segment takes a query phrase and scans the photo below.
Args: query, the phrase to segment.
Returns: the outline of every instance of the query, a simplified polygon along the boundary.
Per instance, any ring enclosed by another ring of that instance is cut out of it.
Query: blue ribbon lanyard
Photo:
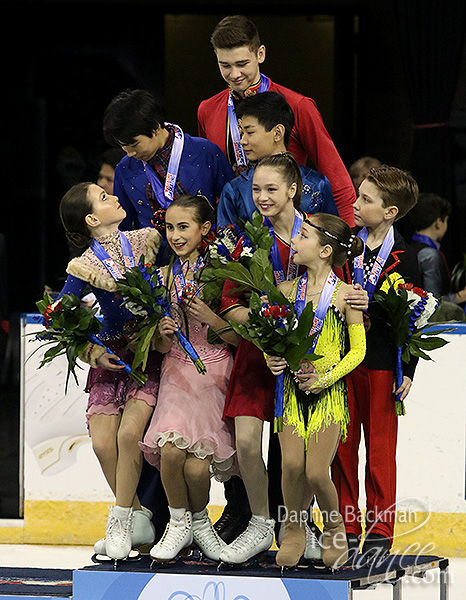
[[[364,260],[368,231],[366,227],[363,228],[357,233],[364,243],[364,252],[353,259],[354,283],[359,283],[368,294],[370,303],[384,266],[387,259],[390,254],[394,244],[394,230],[392,226],[386,235],[366,282],[364,282]]]
[[[276,285],[286,280],[291,280],[297,277],[299,267],[294,263],[293,258],[295,253],[290,246],[289,261],[288,259],[287,273],[285,274],[280,255],[276,238],[273,227],[267,217],[264,220],[264,225],[268,227],[270,235],[273,239],[273,245],[270,252],[270,258],[272,265]],[[295,209],[295,215],[292,232],[292,240],[299,232],[303,222],[303,217],[301,213]]]
[[[417,241],[437,250],[439,250],[439,245],[436,244],[434,240],[427,236],[422,234],[421,234],[416,233],[412,235],[412,241]]]
[[[316,346],[318,338],[322,329],[325,317],[328,311],[338,279],[338,278],[331,269],[325,283],[316,309],[315,310],[313,323],[309,334],[318,333],[309,352],[313,352]],[[298,316],[300,316],[306,304],[306,295],[308,280],[308,275],[306,271],[299,279],[296,292],[296,297],[294,305]]]
[[[235,110],[232,93],[229,93],[227,109],[230,133],[232,141],[237,166],[247,166],[248,162],[246,155],[240,142],[241,137],[239,131],[238,123]],[[260,79],[261,81],[259,89],[257,93],[262,93],[268,91],[269,87],[269,79],[264,75],[260,73]]]
[[[154,193],[162,209],[167,209],[174,198],[175,189],[184,143],[184,133],[178,125],[166,123],[174,128],[174,138],[164,187],[150,165],[146,161],[144,164],[144,170]]]
[[[178,301],[180,302],[183,300],[184,292],[188,289],[193,292],[199,297],[199,291],[194,281],[187,284],[179,257],[176,257],[173,263],[172,268],[172,273],[175,289],[177,296]],[[194,273],[198,272],[204,265],[204,260],[200,255],[194,268]]]
[[[97,257],[107,269],[115,281],[117,281],[123,277],[123,275],[113,259],[109,255],[100,243],[93,239],[91,245],[91,249]],[[122,231],[119,231],[119,235],[125,268],[125,270],[128,270],[135,266],[135,262],[130,242],[126,236]]]

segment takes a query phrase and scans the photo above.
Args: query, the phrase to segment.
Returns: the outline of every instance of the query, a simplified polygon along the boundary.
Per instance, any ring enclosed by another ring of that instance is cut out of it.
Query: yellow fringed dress
[[[286,369],[284,380],[284,424],[295,427],[296,433],[305,440],[306,448],[310,436],[316,433],[333,423],[339,423],[343,440],[346,438],[349,421],[349,413],[347,403],[347,391],[345,378],[342,377],[324,389],[318,394],[306,394],[298,388],[292,372]],[[341,361],[345,354],[346,324],[343,316],[335,304],[336,295],[342,282],[338,280],[314,352],[322,357],[313,362],[316,373],[322,374],[331,372]],[[289,297],[290,301],[294,301],[296,296],[297,281],[296,279]],[[358,335],[364,335],[363,326],[355,326]],[[321,383],[325,376],[316,381],[316,387],[322,387]],[[353,367],[360,362],[361,358]]]

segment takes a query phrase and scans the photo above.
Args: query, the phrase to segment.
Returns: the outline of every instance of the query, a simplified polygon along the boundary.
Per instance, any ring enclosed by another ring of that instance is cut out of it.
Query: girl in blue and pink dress
[[[89,394],[87,417],[93,449],[98,459],[105,477],[115,496],[115,506],[110,508],[106,537],[96,543],[94,549],[97,554],[105,554],[114,560],[127,558],[132,548],[154,542],[154,529],[151,522],[152,514],[140,504],[136,492],[143,460],[138,444],[155,406],[160,372],[161,354],[150,352],[146,370],[147,382],[141,387],[123,370],[125,365],[115,364],[119,359],[131,365],[133,356],[124,335],[125,324],[133,318],[116,294],[118,279],[144,255],[146,261],[154,261],[161,242],[160,234],[154,229],[148,228],[123,233],[117,228],[126,215],[116,196],[109,195],[99,186],[92,183],[81,183],[72,187],[65,195],[60,204],[60,215],[67,237],[78,247],[87,248],[82,255],[71,260],[67,268],[68,277],[59,297],[71,293],[81,298],[85,290],[90,288],[99,303],[103,316],[103,326],[98,335],[105,346],[89,343],[81,358],[91,366],[86,387]]]
[[[208,559],[218,560],[220,552],[225,545],[214,530],[206,509],[209,496],[211,471],[220,480],[228,479],[234,468],[235,450],[231,428],[222,418],[233,359],[228,343],[236,344],[238,339],[235,333],[227,330],[229,324],[211,310],[198,296],[194,276],[204,265],[198,247],[211,228],[213,219],[212,208],[204,196],[185,195],[172,202],[165,214],[167,240],[175,255],[175,259],[169,267],[162,267],[160,275],[172,294],[172,299],[187,315],[190,341],[206,367],[206,374],[199,373],[192,361],[179,346],[175,333],[181,322],[177,322],[176,311],[172,311],[173,318],[165,315],[160,321],[157,348],[165,355],[162,365],[158,404],[141,446],[148,461],[159,469],[169,505],[170,519],[162,539],[149,552],[154,560],[170,560],[194,542]],[[223,343],[211,344],[206,340],[209,327],[223,339]]]

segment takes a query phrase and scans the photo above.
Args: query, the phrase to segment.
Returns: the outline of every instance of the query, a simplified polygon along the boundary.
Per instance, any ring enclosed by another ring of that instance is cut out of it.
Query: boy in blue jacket
[[[164,231],[164,211],[174,199],[184,194],[203,194],[214,208],[225,184],[234,177],[230,164],[218,146],[207,140],[185,134],[178,125],[166,123],[161,108],[153,95],[141,89],[123,91],[114,98],[105,110],[103,122],[104,137],[110,144],[120,146],[128,154],[116,166],[113,192],[128,215],[119,228],[125,230],[154,226]],[[162,246],[157,263],[163,264],[167,257]]]

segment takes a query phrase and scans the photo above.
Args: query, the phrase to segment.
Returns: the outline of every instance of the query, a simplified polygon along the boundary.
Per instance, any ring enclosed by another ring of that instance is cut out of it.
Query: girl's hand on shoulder
[[[267,364],[273,375],[277,376],[281,375],[287,366],[287,362],[284,358],[275,356],[267,356]]]
[[[403,380],[401,386],[397,389],[395,389],[396,385],[395,381],[393,385],[393,390],[396,395],[401,394],[400,400],[404,400],[407,396],[412,386],[412,381],[409,377],[405,376],[403,376]]]
[[[125,364],[115,364],[116,361],[120,361],[120,359],[117,355],[110,353],[106,352],[100,356],[97,360],[97,364],[103,368],[112,371],[120,371],[125,368]]]
[[[159,332],[162,338],[166,340],[169,339],[173,339],[174,335],[178,328],[177,324],[172,318],[168,316],[164,316],[160,321],[158,327]]]
[[[346,293],[344,297],[349,306],[353,309],[363,311],[361,312],[367,311],[369,304],[368,293],[364,290],[360,284],[353,284],[352,288]]]

